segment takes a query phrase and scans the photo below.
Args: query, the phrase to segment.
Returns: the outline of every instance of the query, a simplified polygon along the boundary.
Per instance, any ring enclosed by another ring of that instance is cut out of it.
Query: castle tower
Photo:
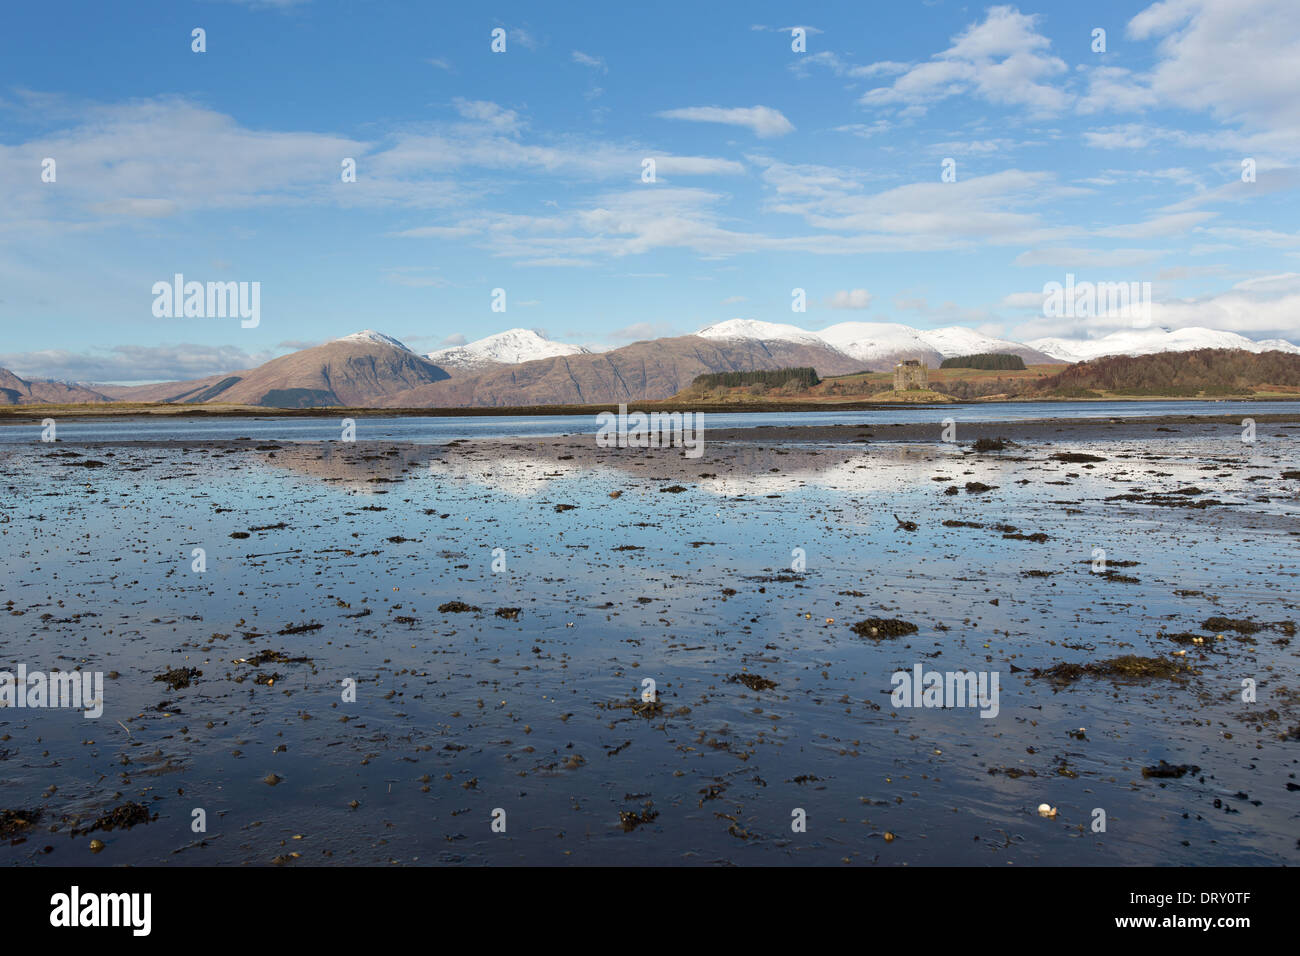
[[[927,366],[919,360],[905,360],[894,367],[894,391],[919,390],[924,390],[928,388]]]

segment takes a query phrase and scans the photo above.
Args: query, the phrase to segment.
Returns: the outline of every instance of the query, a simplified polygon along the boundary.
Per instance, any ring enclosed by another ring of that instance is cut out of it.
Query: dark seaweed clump
[[[1062,662],[1045,669],[1031,669],[1031,677],[1044,678],[1055,684],[1068,684],[1085,677],[1096,677],[1135,681],[1150,679],[1176,679],[1182,676],[1184,669],[1174,662],[1161,658],[1144,657],[1130,654],[1120,656],[1110,660],[1082,664]]]
[[[872,617],[851,625],[853,632],[859,636],[875,638],[896,637],[918,632],[918,626],[902,619],[888,619]]]
[[[39,809],[32,809],[28,810],[6,810],[0,811],[0,838],[11,839],[38,823],[43,811]]]
[[[772,689],[777,686],[776,682],[758,675],[741,673],[729,676],[727,679],[729,683],[741,683],[750,689],[756,691]]]
[[[1180,778],[1189,773],[1195,774],[1201,770],[1199,766],[1187,764],[1179,765],[1172,765],[1161,759],[1157,765],[1143,768],[1142,772],[1143,778]]]
[[[482,609],[477,606],[470,605],[457,600],[455,601],[447,602],[439,606],[438,611],[441,613],[455,613],[478,612]]]
[[[97,818],[89,827],[81,828],[75,828],[70,832],[75,836],[84,834],[99,830],[110,831],[116,829],[128,829],[137,825],[150,822],[152,818],[147,810],[143,805],[133,802],[128,802],[111,810]]]
[[[652,821],[659,815],[657,811],[648,809],[644,812],[626,811],[620,811],[620,825],[625,832],[630,832],[639,826]]]
[[[190,686],[194,678],[202,676],[202,672],[196,668],[174,668],[154,677],[153,681],[165,682],[171,690],[183,689]]]

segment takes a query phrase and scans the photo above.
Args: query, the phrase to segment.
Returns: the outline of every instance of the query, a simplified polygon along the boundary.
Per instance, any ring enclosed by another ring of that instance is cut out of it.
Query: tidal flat
[[[139,441],[0,443],[0,670],[103,672],[103,716],[89,720],[77,709],[0,708],[0,860],[7,865],[781,865],[1271,865],[1300,863],[1300,606],[1300,414],[1262,415],[1254,442],[1243,442],[1240,422],[1204,419],[979,423],[942,442],[936,425],[709,430],[701,458],[673,449],[597,448],[591,435],[437,442]],[[926,671],[997,674],[997,715],[971,707],[895,707],[893,674]]]

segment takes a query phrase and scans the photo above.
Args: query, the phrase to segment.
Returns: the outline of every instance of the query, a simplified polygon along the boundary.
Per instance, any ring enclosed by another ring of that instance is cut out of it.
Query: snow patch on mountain
[[[522,329],[511,329],[463,345],[430,352],[425,356],[428,360],[445,369],[465,370],[495,364],[516,364],[539,359],[587,353],[589,348],[552,341],[534,330]]]
[[[367,329],[333,340],[337,342],[343,342],[367,344],[382,344],[392,346],[408,352],[412,351],[398,340],[392,337],[371,329]]]
[[[936,359],[990,352],[1007,352],[1041,359],[1032,348],[1010,341],[991,337],[968,328],[954,327],[932,330],[920,330],[899,324],[878,322],[844,322],[816,332],[811,332],[794,326],[746,319],[734,319],[701,329],[694,334],[708,338],[773,340],[808,345],[825,345],[862,362],[878,362],[896,357]]]
[[[1029,346],[1009,340],[992,337],[971,329],[957,326],[933,330],[918,330],[921,337],[945,358],[981,354],[1000,353],[1021,355],[1028,358],[1036,350]]]
[[[918,330],[901,324],[872,322],[845,322],[820,330],[817,334],[825,343],[855,359],[867,362],[872,362],[898,355],[920,358],[939,351],[929,344]]]
[[[1123,330],[1097,339],[1042,338],[1023,343],[989,336],[972,329],[958,326],[927,330],[894,323],[874,322],[844,322],[812,333],[794,326],[746,319],[735,319],[700,329],[695,335],[716,339],[750,339],[826,345],[857,360],[874,364],[906,358],[941,359],[984,353],[1020,354],[1030,365],[1050,359],[1071,363],[1113,354],[1140,355],[1211,348],[1241,349],[1257,353],[1273,349],[1300,355],[1300,347],[1281,338],[1256,342],[1237,333],[1204,328]]]
[[[1204,349],[1238,349],[1258,353],[1271,349],[1300,355],[1300,347],[1284,339],[1274,339],[1257,342],[1237,333],[1197,327],[1178,329],[1153,328],[1136,330],[1122,330],[1094,339],[1043,338],[1030,341],[1028,345],[1055,358],[1071,362],[1086,361],[1109,355],[1126,355],[1133,356]]]
[[[772,323],[748,319],[733,319],[700,329],[694,335],[714,339],[733,339],[775,341],[781,341],[807,345],[818,345],[825,344],[818,334],[787,324]]]

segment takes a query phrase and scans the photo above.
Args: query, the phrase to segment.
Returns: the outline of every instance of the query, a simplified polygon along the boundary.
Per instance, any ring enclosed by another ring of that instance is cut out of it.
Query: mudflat
[[[1,669],[103,673],[102,716],[57,707],[0,708],[0,860],[78,864],[796,863],[855,864],[1295,864],[1300,715],[1296,636],[1300,533],[1300,414],[1259,416],[1250,442],[1238,416],[961,424],[949,443],[935,424],[708,429],[699,459],[672,449],[597,448],[592,435],[418,444],[250,441],[63,443],[0,445]],[[899,674],[920,693],[927,673],[996,676],[997,704],[898,702]]]

